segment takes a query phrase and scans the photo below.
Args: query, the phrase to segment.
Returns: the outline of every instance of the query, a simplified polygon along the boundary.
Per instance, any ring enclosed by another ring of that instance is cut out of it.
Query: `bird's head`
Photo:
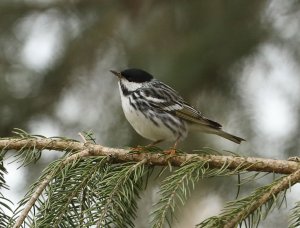
[[[133,91],[142,87],[153,79],[153,76],[147,72],[143,70],[139,69],[131,68],[132,69],[127,69],[120,72],[115,71],[111,70],[111,71],[114,75],[118,77],[119,81],[119,83],[124,94],[125,89],[128,93],[129,92]]]

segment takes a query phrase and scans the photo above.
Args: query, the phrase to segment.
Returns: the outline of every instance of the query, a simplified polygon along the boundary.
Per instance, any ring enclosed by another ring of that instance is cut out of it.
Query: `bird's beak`
[[[121,77],[121,73],[118,72],[113,70],[110,70],[111,74],[112,73],[120,79]]]

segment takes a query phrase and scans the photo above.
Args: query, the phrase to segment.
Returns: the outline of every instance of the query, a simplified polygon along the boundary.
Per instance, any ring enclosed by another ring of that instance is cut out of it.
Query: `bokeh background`
[[[77,132],[93,130],[97,143],[117,147],[140,145],[149,143],[134,132],[123,116],[116,79],[108,70],[120,70],[130,67],[142,68],[178,90],[182,96],[208,117],[222,123],[226,130],[248,140],[239,146],[220,138],[195,132],[179,147],[189,152],[205,147],[221,150],[227,150],[247,156],[257,156],[281,159],[299,155],[300,143],[299,115],[300,111],[300,2],[295,0],[258,0],[246,1],[234,0],[188,1],[176,0],[168,1],[146,0],[99,1],[95,0],[0,0],[0,137],[10,136],[14,127],[23,129],[30,133],[48,136],[64,136],[80,140]],[[237,191],[235,178],[216,178],[201,181],[185,206],[181,208],[174,223],[174,227],[192,227],[208,216],[218,214],[227,200],[233,200]],[[16,203],[25,193],[28,187],[46,165],[61,154],[47,151],[37,165],[19,169],[13,164],[8,165],[9,174],[5,176],[12,191],[4,193]],[[299,199],[300,188],[297,184],[287,196],[288,207],[274,211],[260,227],[286,227],[288,210]],[[143,194],[136,223],[137,227],[147,227],[149,210],[157,197],[158,183],[154,180]],[[241,195],[248,193],[255,187],[270,182],[273,178],[264,178],[242,187]],[[168,143],[161,146],[168,147]]]

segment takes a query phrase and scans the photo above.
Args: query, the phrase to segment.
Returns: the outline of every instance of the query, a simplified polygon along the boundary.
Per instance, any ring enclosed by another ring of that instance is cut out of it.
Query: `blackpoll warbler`
[[[140,69],[127,69],[120,72],[110,71],[120,79],[118,81],[123,111],[127,119],[134,129],[142,136],[153,141],[152,145],[153,145],[162,141],[174,141],[175,143],[173,148],[174,152],[178,141],[182,140],[187,136],[188,130],[191,127],[206,133],[218,135],[236,143],[240,144],[244,139],[230,134],[222,130],[222,126],[218,123],[204,117],[201,113],[191,106],[173,89],[167,85],[153,78],[153,76],[145,71]]]

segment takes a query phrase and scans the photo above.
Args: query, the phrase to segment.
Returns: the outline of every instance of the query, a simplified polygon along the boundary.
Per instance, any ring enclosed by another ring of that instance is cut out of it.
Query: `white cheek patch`
[[[121,79],[120,83],[121,83],[126,87],[129,92],[134,91],[142,87],[143,86],[142,83],[140,83],[130,82],[125,79]]]

